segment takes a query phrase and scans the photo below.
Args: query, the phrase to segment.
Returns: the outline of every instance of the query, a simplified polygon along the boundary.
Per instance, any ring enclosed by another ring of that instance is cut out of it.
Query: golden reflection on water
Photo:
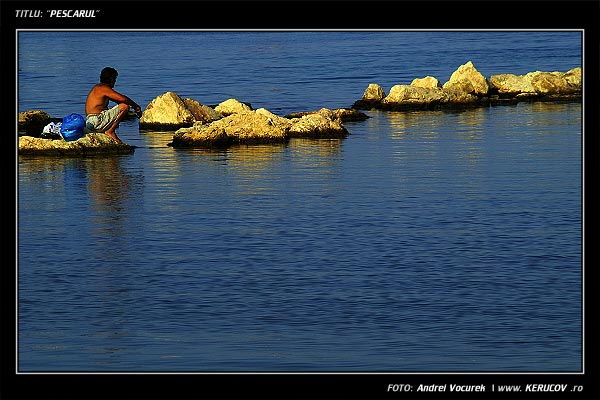
[[[327,140],[300,139],[292,138],[288,144],[241,146],[233,146],[225,150],[218,152],[222,164],[227,166],[228,170],[232,172],[232,180],[235,184],[236,192],[240,195],[251,195],[264,194],[272,191],[281,186],[277,181],[288,174],[291,166],[306,177],[316,172],[327,175],[339,161],[341,157],[341,139]],[[204,150],[205,154],[211,150]]]
[[[530,107],[530,112],[524,113],[525,117],[525,125],[528,127],[555,128],[566,125],[582,124],[582,114],[573,113],[572,110],[581,110],[581,103],[563,102],[565,103],[540,102],[536,102],[529,105],[525,104],[521,104],[517,105],[520,113],[524,112],[525,107]],[[576,117],[576,119],[564,119],[565,113]],[[541,128],[537,132],[544,134],[550,131]]]
[[[480,108],[470,110],[455,112],[434,111],[428,112],[399,112],[387,113],[386,117],[390,127],[392,137],[396,140],[418,142],[422,144],[421,151],[431,156],[435,157],[450,140],[456,141],[461,151],[457,152],[456,156],[474,163],[484,158],[483,147],[481,141],[489,115],[489,108]],[[399,156],[410,156],[410,154],[398,147]]]
[[[139,136],[143,139],[145,147],[161,149],[162,148],[166,148],[168,143],[172,141],[173,136],[175,132],[173,131],[149,131],[139,130]]]
[[[512,159],[517,152],[523,152],[522,146],[531,146],[531,154],[537,154],[546,158],[562,158],[565,154],[557,154],[553,143],[556,134],[562,133],[565,129],[572,130],[572,126],[583,123],[581,113],[573,112],[581,109],[581,103],[570,103],[534,102],[503,106],[477,108],[461,111],[446,111],[384,112],[376,120],[383,119],[388,125],[379,130],[387,133],[387,137],[392,139],[392,161],[397,167],[398,174],[405,177],[405,170],[418,171],[419,177],[461,181],[465,185],[464,190],[475,191],[477,182],[483,183],[490,180],[490,170],[504,163],[518,161]],[[520,135],[536,135],[535,140],[526,139]],[[565,120],[564,115],[575,116]]]
[[[285,144],[278,143],[274,144],[252,145],[235,145],[225,148],[173,148],[167,145],[172,141],[174,132],[145,132],[139,132],[143,139],[145,146],[154,151],[148,153],[157,161],[164,160],[176,160],[180,154],[194,154],[214,160],[215,156],[221,157],[221,161],[229,165],[243,166],[247,168],[262,170],[274,161],[287,149],[294,153],[305,156],[317,156],[324,161],[332,155],[340,153],[343,139],[314,139],[292,138]]]
[[[483,163],[491,150],[484,142],[485,126],[489,116],[489,109],[483,108],[456,112],[437,111],[419,112],[387,112],[384,117],[389,126],[389,132],[393,145],[391,158],[397,168],[400,181],[413,178],[433,182],[441,180],[457,183],[462,193],[476,193],[486,173]]]
[[[186,179],[186,175],[194,174],[203,169],[211,170],[210,174],[219,173],[231,186],[222,188],[222,190],[231,190],[240,195],[258,195],[268,193],[280,184],[275,182],[290,169],[290,163],[294,164],[294,169],[309,174],[317,170],[322,174],[331,170],[342,159],[342,148],[344,139],[317,139],[291,138],[286,144],[234,145],[224,148],[173,148],[167,145],[172,141],[173,132],[140,132],[144,148],[139,150],[147,154],[152,166],[159,174],[160,185],[166,190],[174,190],[177,186],[176,181]]]
[[[486,120],[489,114],[489,108],[477,108],[469,110],[453,112],[441,111],[387,112],[385,115],[393,131],[394,136],[413,133],[428,134],[439,134],[440,130],[447,131],[449,119],[453,119],[456,127],[459,127],[458,132],[466,139],[472,138],[480,129]]]
[[[565,113],[574,109],[581,109],[581,103],[555,102],[535,102],[531,103],[521,103],[514,105],[477,108],[459,111],[423,111],[401,112],[382,112],[392,129],[394,136],[417,133],[424,134],[439,134],[441,129],[445,132],[449,131],[448,122],[453,122],[454,130],[460,137],[467,140],[474,139],[483,132],[483,128],[490,116],[499,115],[509,115],[514,112],[518,111],[520,116],[527,115],[526,121],[527,126],[536,126],[540,127],[561,125],[566,123],[571,124],[578,121],[566,121],[561,118]],[[515,121],[509,120],[509,124]]]

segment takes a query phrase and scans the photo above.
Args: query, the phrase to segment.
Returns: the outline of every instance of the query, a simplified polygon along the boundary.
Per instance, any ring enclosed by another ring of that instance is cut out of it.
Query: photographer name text
[[[395,392],[399,393],[406,392],[464,392],[479,392],[479,393],[488,391],[495,392],[519,393],[524,392],[541,392],[545,393],[556,392],[583,392],[583,385],[555,384],[540,384],[542,383],[520,385],[478,384],[473,385],[451,384],[407,384],[398,383],[387,385],[387,392]]]

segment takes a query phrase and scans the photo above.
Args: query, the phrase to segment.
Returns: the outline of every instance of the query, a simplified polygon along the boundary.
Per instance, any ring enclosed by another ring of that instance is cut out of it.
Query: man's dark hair
[[[110,67],[106,67],[102,69],[100,76],[100,82],[103,83],[110,83],[112,80],[117,78],[118,74],[118,73],[115,68]]]

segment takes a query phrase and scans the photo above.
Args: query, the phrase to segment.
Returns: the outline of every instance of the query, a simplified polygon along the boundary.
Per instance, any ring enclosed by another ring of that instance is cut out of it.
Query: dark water
[[[137,121],[122,122],[118,135],[137,149],[132,155],[80,158],[18,157],[18,369],[23,371],[580,371],[582,363],[582,104],[524,104],[455,112],[368,112],[370,120],[345,123],[351,134],[344,140],[291,140],[287,145],[235,147],[222,151],[168,148],[173,132],[138,132]],[[144,106],[166,90],[212,105],[233,97],[282,115],[290,112],[350,106],[372,82],[385,88],[431,74],[444,83],[456,68],[470,60],[484,74],[565,71],[581,65],[581,32],[20,32],[19,37],[19,110],[42,109],[57,117],[82,111],[87,91],[105,65],[114,66],[120,73],[116,88]]]

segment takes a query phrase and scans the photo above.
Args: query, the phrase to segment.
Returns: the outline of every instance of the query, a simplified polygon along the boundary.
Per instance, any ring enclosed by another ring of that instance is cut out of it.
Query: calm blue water
[[[533,103],[456,112],[368,112],[370,120],[345,123],[351,134],[345,140],[291,140],[288,145],[237,147],[222,151],[168,148],[173,132],[139,132],[136,121],[122,122],[118,135],[137,149],[132,155],[65,159],[37,157],[18,157],[18,366],[20,371],[394,371],[580,371],[582,362],[582,178],[582,106],[576,103],[558,104]],[[19,37],[18,110],[41,109],[56,117],[82,111],[85,98],[103,66],[111,65],[120,72],[116,88],[144,106],[168,90],[210,105],[234,98],[279,114],[350,106],[371,82],[385,88],[431,74],[444,83],[456,68],[470,60],[484,74],[565,71],[582,65],[580,32],[20,32]]]

